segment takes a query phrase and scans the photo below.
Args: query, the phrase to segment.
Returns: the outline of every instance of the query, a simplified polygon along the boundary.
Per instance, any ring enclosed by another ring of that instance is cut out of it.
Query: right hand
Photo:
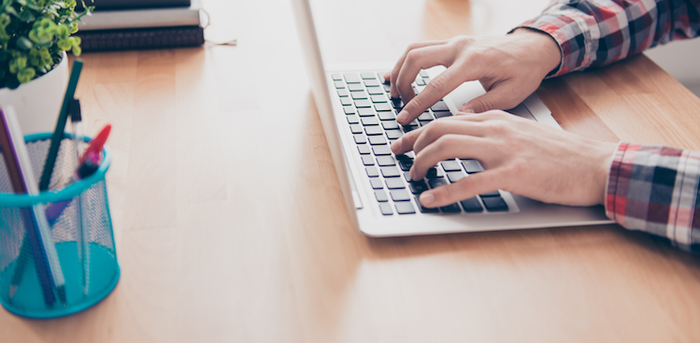
[[[385,75],[385,80],[391,82],[391,98],[401,98],[406,105],[396,118],[398,122],[405,125],[409,123],[446,95],[464,82],[479,80],[487,93],[472,100],[461,108],[461,112],[474,112],[478,113],[493,109],[508,109],[516,106],[537,89],[546,75],[560,65],[561,56],[558,44],[548,34],[521,28],[508,35],[501,37],[478,38],[463,36],[458,36],[446,41],[429,41],[410,45],[398,61],[393,70]],[[446,70],[431,81],[420,94],[415,95],[411,84],[421,69],[426,69],[438,65],[447,66]]]

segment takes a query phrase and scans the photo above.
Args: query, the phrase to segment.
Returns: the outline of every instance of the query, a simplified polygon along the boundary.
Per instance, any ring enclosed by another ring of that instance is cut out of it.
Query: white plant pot
[[[68,61],[66,53],[64,51],[61,62],[52,70],[44,75],[25,84],[21,84],[17,89],[11,90],[7,88],[0,89],[0,105],[4,106],[11,105],[13,106],[17,114],[22,131],[25,135],[29,134],[54,131],[57,120],[63,101],[69,78]]]

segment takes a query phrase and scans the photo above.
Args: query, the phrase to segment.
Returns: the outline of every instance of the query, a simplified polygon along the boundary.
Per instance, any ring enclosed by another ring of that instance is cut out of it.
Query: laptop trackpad
[[[465,82],[444,98],[448,103],[448,107],[452,106],[451,111],[456,114],[466,103],[479,96],[485,94],[485,91],[482,86],[478,81]],[[521,103],[514,108],[506,111],[526,119],[536,120],[528,110],[526,106]]]

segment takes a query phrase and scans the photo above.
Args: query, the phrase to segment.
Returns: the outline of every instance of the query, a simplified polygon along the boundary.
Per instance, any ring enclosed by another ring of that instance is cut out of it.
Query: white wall
[[[700,38],[695,39],[680,41],[675,40],[663,46],[658,46],[645,52],[645,54],[700,98]]]

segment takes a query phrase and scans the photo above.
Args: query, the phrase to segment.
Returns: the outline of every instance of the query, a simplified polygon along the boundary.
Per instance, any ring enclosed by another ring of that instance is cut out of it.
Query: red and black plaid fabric
[[[613,160],[608,181],[605,204],[607,216],[626,228],[643,231],[667,238],[675,245],[685,250],[700,253],[700,169],[700,152],[659,146],[632,144],[622,142],[618,147]]]
[[[552,76],[556,76],[583,69],[606,65],[660,44],[676,39],[692,38],[700,35],[700,0],[554,0],[541,15],[524,23],[519,27],[526,27],[548,33],[557,41],[561,49],[562,59],[560,66]]]

